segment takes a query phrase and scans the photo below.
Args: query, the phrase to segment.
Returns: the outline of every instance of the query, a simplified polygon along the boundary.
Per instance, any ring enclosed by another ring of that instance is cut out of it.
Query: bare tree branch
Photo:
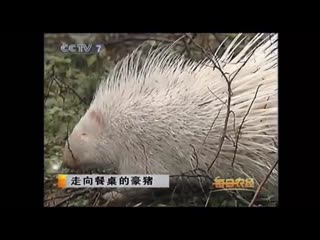
[[[181,39],[183,40],[185,47],[181,54],[185,54],[183,53],[187,51],[187,57],[191,58],[189,57],[191,57],[190,46],[191,41],[192,40],[188,39],[189,41],[186,40],[186,38]],[[194,35],[193,33],[191,39],[194,39],[195,38],[197,34],[195,33]]]
[[[245,61],[242,64],[234,73],[230,74],[229,79],[226,74],[223,70],[219,63],[219,61],[214,54],[211,58],[209,54],[208,54],[206,50],[204,49],[198,44],[191,39],[189,35],[184,35],[186,36],[193,41],[194,44],[202,50],[202,51],[213,64],[216,69],[220,72],[226,81],[228,90],[227,109],[227,111],[224,126],[220,140],[217,153],[215,157],[209,166],[207,170],[207,172],[209,172],[215,162],[218,158],[222,149],[227,130],[228,123],[229,117],[231,110],[230,111],[232,93],[231,84],[232,82],[241,70],[246,64],[253,55],[255,51],[263,42],[263,41],[259,44],[255,46],[255,47],[247,57]],[[232,77],[230,76],[233,75]]]
[[[114,45],[122,44],[126,42],[138,41],[142,42],[147,41],[153,41],[166,43],[171,44],[175,43],[176,45],[184,47],[186,46],[184,42],[177,42],[175,41],[179,39],[178,36],[176,40],[170,40],[165,38],[150,36],[151,37],[139,36],[133,36],[135,37],[130,36],[132,37],[127,37],[120,39],[113,40],[109,41],[104,44],[104,47],[107,48]],[[189,51],[190,50],[200,51],[199,50],[199,49],[188,44]],[[196,34],[193,34],[192,38],[195,38]]]
[[[211,197],[211,195],[213,191],[211,191],[210,190],[209,195],[207,198],[205,205],[206,208],[208,204]]]
[[[94,202],[92,206],[95,207],[98,205],[100,196],[102,194],[100,192],[96,192],[96,193],[93,199],[94,199]]]
[[[274,164],[265,178],[258,187],[249,205],[249,207],[252,207],[253,204],[258,195],[262,188],[265,183],[278,163],[278,159]]]
[[[257,88],[253,99],[244,117],[243,118],[238,130],[238,132],[236,136],[235,148],[233,157],[231,166],[233,167],[236,156],[237,151],[238,147],[238,143],[242,127],[244,123],[246,118],[248,115],[255,100],[260,87],[263,85],[261,83]]]
[[[195,148],[191,143],[190,145],[193,149],[194,152],[193,153],[195,157],[196,162],[196,166],[195,169],[198,169],[199,165],[199,161],[197,153]]]
[[[214,67],[218,69],[218,70],[222,75],[226,81],[228,88],[228,93],[227,108],[227,112],[224,126],[222,135],[220,139],[220,142],[216,156],[212,162],[209,166],[207,170],[208,173],[219,156],[222,148],[227,130],[228,121],[230,112],[231,98],[232,95],[231,86],[232,81],[229,81],[229,79],[221,67],[218,60],[217,60],[215,55],[214,54],[212,59],[205,49],[203,49],[200,45],[195,42],[187,35],[185,35],[189,38],[190,38],[193,43],[202,50],[202,51],[213,64]],[[213,59],[214,57],[215,61]]]
[[[245,199],[241,196],[237,190],[234,191],[228,191],[228,192],[231,196],[232,197],[236,198],[238,200],[243,203],[243,204],[248,205],[251,203]],[[257,205],[252,205],[255,206]]]
[[[87,105],[89,103],[81,97],[72,87],[65,83],[59,80],[58,77],[54,76],[53,75],[53,80],[56,81],[59,85],[63,85],[65,86],[76,95],[81,102]]]
[[[69,196],[55,204],[54,207],[57,207],[68,201],[77,196],[89,191],[89,189],[82,189],[78,191],[73,193]]]
[[[208,90],[218,99],[221,103],[226,104],[226,102],[224,102],[211,90],[208,86]]]
[[[48,85],[47,93],[46,94],[44,100],[44,102],[45,104],[49,96],[50,89],[52,85],[53,81],[53,79],[51,79]]]
[[[235,136],[236,136],[236,132],[235,128],[236,130],[235,126],[236,118],[234,111],[230,110],[232,111],[229,112],[233,114],[234,121],[233,126]]]
[[[217,116],[216,116],[211,125],[209,131],[208,131],[206,136],[203,142],[204,145],[212,129],[215,122],[219,116],[221,111],[223,107],[223,104],[218,112]]]
[[[71,155],[75,162],[79,161],[75,158],[75,157],[70,147],[69,138],[69,128],[68,130],[69,126],[69,122],[68,121],[66,132],[67,130],[67,137],[66,141],[68,150],[70,151]]]

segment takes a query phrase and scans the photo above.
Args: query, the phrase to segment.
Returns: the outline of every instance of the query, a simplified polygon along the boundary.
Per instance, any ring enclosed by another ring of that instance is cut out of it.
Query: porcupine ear
[[[102,113],[100,111],[96,110],[91,110],[89,113],[89,118],[92,120],[94,131],[98,133],[104,129],[105,124]]]

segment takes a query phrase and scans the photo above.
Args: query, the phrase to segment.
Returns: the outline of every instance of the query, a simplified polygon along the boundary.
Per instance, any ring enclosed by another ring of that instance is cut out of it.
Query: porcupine
[[[208,175],[215,177],[228,177],[232,169],[233,176],[243,176],[255,179],[255,183],[259,184],[266,178],[277,159],[278,144],[277,113],[278,96],[277,83],[277,34],[264,35],[259,33],[236,55],[240,44],[244,40],[239,33],[222,54],[218,58],[219,47],[215,54],[199,62],[186,59],[172,50],[173,45],[150,50],[146,58],[142,61],[140,47],[118,63],[105,80],[101,82],[87,111],[76,125],[69,137],[64,150],[64,162],[68,167],[84,169],[113,166],[119,174],[168,174],[172,177],[186,173],[195,174],[194,167],[206,170]],[[275,168],[264,185],[276,194],[278,183],[278,169]],[[227,82],[231,80],[230,89]],[[228,119],[226,128],[225,126],[227,115]]]

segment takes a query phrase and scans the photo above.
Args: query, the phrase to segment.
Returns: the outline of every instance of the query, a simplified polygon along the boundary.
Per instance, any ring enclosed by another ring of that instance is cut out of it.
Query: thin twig
[[[200,45],[195,42],[187,35],[185,35],[189,38],[190,38],[193,43],[202,50],[202,51],[213,64],[215,68],[219,69],[218,70],[222,75],[226,81],[228,88],[228,93],[227,108],[227,112],[224,126],[222,135],[220,139],[220,142],[217,153],[214,159],[209,166],[207,170],[208,173],[219,156],[222,148],[227,130],[228,121],[230,112],[231,98],[232,94],[231,87],[232,80],[230,81],[221,67],[215,55],[213,55],[213,56],[216,61],[216,62],[212,59],[205,49],[203,49]]]
[[[233,129],[234,127],[234,133],[236,137],[235,123],[236,125],[236,117],[234,111],[231,110],[230,113],[232,113],[234,118]]]
[[[67,136],[66,144],[67,142],[67,147],[71,154],[73,160],[77,163],[78,162],[76,157],[74,156],[73,152],[70,147],[69,139]],[[68,132],[68,129],[67,130]]]
[[[184,173],[183,173],[179,175],[170,175],[170,179],[172,177],[185,177],[196,178],[203,177],[201,178],[206,178],[212,181],[213,181],[213,178],[207,175],[198,175],[200,174],[194,175],[187,175]]]
[[[62,85],[66,86],[69,90],[73,92],[73,94],[75,94],[82,103],[87,104],[88,104],[87,101],[82,98],[72,87],[65,83],[59,80],[58,77],[54,76],[53,79],[55,81],[61,85]]]
[[[221,103],[226,104],[226,102],[223,102],[212,90],[208,87],[207,87],[210,92],[218,99]]]
[[[189,145],[193,148],[193,153],[195,157],[196,163],[196,167],[193,169],[183,173],[179,175],[172,175],[169,177],[202,177],[210,179],[212,182],[213,180],[213,178],[209,177],[211,176],[208,176],[206,171],[198,167],[199,163],[198,156],[196,150],[192,144]],[[195,172],[199,171],[204,173],[207,175],[201,175]],[[193,173],[197,175],[186,175],[190,173]],[[192,163],[192,161],[190,162]],[[191,165],[192,168],[192,164]]]
[[[238,191],[239,190],[234,190],[236,191],[230,191],[228,192],[231,196],[236,198],[238,200],[242,202],[243,204],[248,205],[249,205],[249,201],[248,201],[242,197]]]
[[[236,136],[236,140],[234,153],[231,166],[233,167],[236,156],[237,151],[238,147],[238,143],[240,135],[241,130],[246,118],[248,115],[255,100],[260,87],[263,85],[261,83],[257,88],[253,99],[243,119],[242,120],[242,121],[239,127],[238,132]]]
[[[46,96],[45,97],[45,104],[49,96],[49,92],[51,87],[54,80],[52,76],[51,79],[52,80],[50,80]],[[52,74],[50,75],[55,76],[55,65],[52,65]]]
[[[205,49],[204,49],[189,36],[185,34],[185,36],[187,36],[198,48],[202,50],[202,51],[206,56],[214,65],[214,68],[215,66],[227,81],[228,83],[228,78],[225,74],[223,70],[222,70],[220,65],[218,60],[217,63],[214,61],[213,60],[210,56]],[[217,60],[216,57],[215,60]]]
[[[199,177],[198,179],[200,187],[202,191],[202,193],[203,193],[205,198],[207,198],[207,195],[204,189],[202,182],[201,183],[202,178]]]
[[[203,142],[204,145],[212,129],[215,122],[219,116],[221,111],[223,107],[223,104],[218,112],[217,116],[216,116],[211,125],[209,131],[208,131],[206,136]]]
[[[177,45],[181,46],[185,46],[186,45],[182,42],[176,42],[176,40],[170,40],[165,38],[153,37],[152,36],[148,37],[140,37],[137,36],[133,37],[128,37],[121,39],[114,40],[106,42],[104,45],[105,48],[109,47],[113,45],[123,44],[124,42],[137,41],[143,41],[141,42],[148,41],[155,41],[159,42],[172,44],[174,43]],[[193,47],[189,45],[189,49],[196,50],[200,50],[197,48]],[[179,39],[178,37],[177,39]]]
[[[47,100],[49,96],[51,85],[52,87],[53,79],[51,79],[48,85],[47,93],[46,93],[44,101],[46,103]]]
[[[209,195],[207,198],[205,205],[206,208],[208,204],[211,197],[212,191],[211,192],[210,190]]]
[[[196,162],[196,166],[194,167],[192,166],[193,165],[191,160],[190,159],[191,165],[191,167],[195,168],[194,169],[194,173],[195,172],[199,170],[199,162],[198,155],[195,148],[191,143],[190,145],[193,149]],[[207,197],[202,184],[200,176],[198,179],[200,187],[205,197]]]
[[[214,101],[212,100],[210,100],[208,101],[197,105],[200,107],[204,106],[211,103],[212,102]]]
[[[216,66],[219,71],[222,72],[227,82],[228,88],[228,96],[227,107],[227,111],[224,128],[220,143],[219,145],[218,152],[215,158],[212,162],[207,171],[209,172],[214,163],[217,159],[221,151],[224,141],[226,135],[228,122],[230,113],[231,98],[232,94],[231,85],[232,82],[240,71],[248,61],[251,57],[259,45],[257,45],[251,53],[243,63],[237,71],[236,71],[234,76],[229,80],[228,79],[225,74],[222,70],[220,66]],[[218,60],[217,63],[219,64]],[[260,87],[259,85],[258,89]],[[233,167],[233,164],[232,165]]]
[[[193,153],[195,157],[196,163],[195,171],[196,170],[197,170],[199,165],[199,161],[197,153],[195,148],[191,143],[190,145],[193,149],[194,152]]]
[[[217,41],[218,41],[219,45],[224,41],[220,39],[220,36],[219,38],[217,34],[213,34],[213,35]]]
[[[232,82],[241,70],[246,64],[253,55],[257,49],[258,48],[265,42],[263,41],[260,42],[260,43],[256,45],[245,61],[243,63],[235,72],[231,74],[230,73],[230,78],[232,74],[234,74],[234,75],[230,80],[230,82]]]
[[[222,149],[222,148],[224,141],[226,135],[228,122],[230,113],[231,97],[231,91],[230,84],[228,84],[228,93],[227,108],[227,112],[224,125],[223,132],[221,137],[220,142],[216,156],[210,165],[207,170],[208,173],[215,162],[218,158]]]
[[[178,183],[180,179],[178,179],[172,192],[171,197],[171,201],[173,201],[175,192],[178,187],[179,183]]]
[[[190,46],[191,40],[189,39],[188,43],[186,39],[186,38],[181,39],[183,40],[185,47],[181,54],[185,54],[183,53],[187,51],[187,57],[191,58],[189,57],[191,57]],[[195,38],[197,34],[192,34],[192,37],[190,38],[194,39]]]
[[[225,122],[221,138],[220,137],[220,142],[217,153],[214,159],[210,165],[207,170],[209,172],[211,168],[219,156],[223,145],[227,130],[228,122],[230,113],[231,99],[232,93],[231,84],[237,75],[245,65],[254,53],[255,51],[262,43],[258,44],[252,51],[247,58],[243,63],[233,74],[232,78],[230,78],[232,74],[231,73],[229,78],[228,78],[219,63],[219,61],[215,55],[213,55],[214,61],[207,52],[200,46],[189,37],[191,36],[185,35],[186,36],[191,39],[195,45],[201,49],[202,51],[218,70],[222,75],[226,81],[228,89],[228,90],[227,110]]]
[[[88,189],[83,189],[79,190],[79,191],[72,194],[68,197],[55,204],[54,207],[60,206],[62,204],[77,196],[82,194],[90,190]]]
[[[94,199],[93,207],[97,206],[99,202],[99,198],[101,194],[100,192],[97,192],[94,197],[95,201]]]
[[[278,159],[274,164],[265,178],[258,187],[249,205],[249,207],[251,207],[256,199],[263,186],[271,174],[274,169],[278,163]]]

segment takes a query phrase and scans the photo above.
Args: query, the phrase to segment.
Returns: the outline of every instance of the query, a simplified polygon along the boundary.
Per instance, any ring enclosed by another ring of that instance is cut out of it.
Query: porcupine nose
[[[74,155],[75,154],[70,151],[73,151],[69,148],[67,142],[64,148],[63,157],[63,161],[62,165],[63,167],[67,167],[73,169],[77,169],[79,167],[77,163],[77,161]]]

